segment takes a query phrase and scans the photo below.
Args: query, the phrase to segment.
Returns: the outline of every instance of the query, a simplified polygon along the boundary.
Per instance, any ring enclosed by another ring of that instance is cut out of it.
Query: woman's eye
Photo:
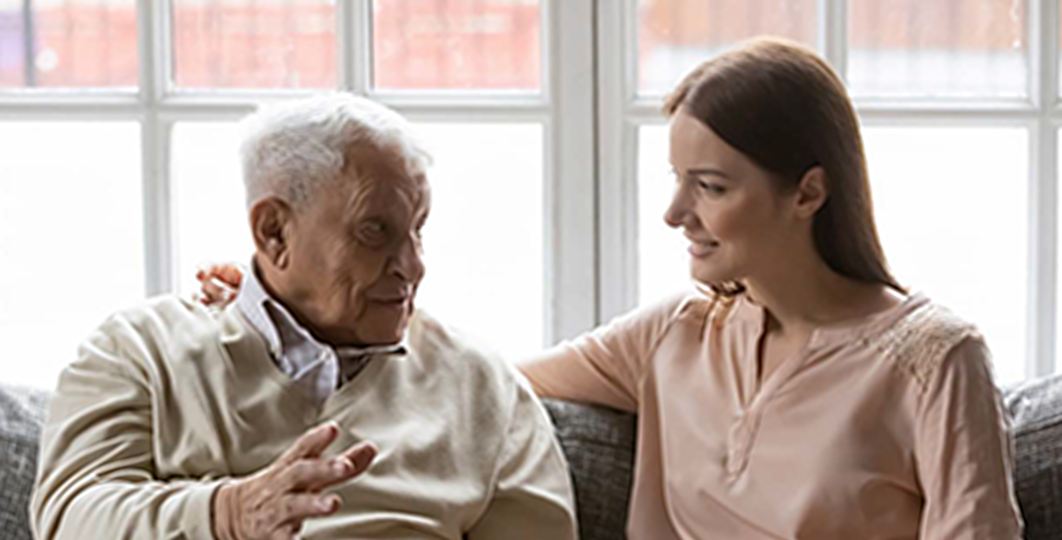
[[[726,189],[720,185],[709,182],[702,181],[698,181],[698,186],[703,190],[712,195],[721,195],[726,192]]]

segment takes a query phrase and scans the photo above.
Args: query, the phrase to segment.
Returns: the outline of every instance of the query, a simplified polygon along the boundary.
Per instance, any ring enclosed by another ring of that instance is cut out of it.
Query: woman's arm
[[[554,398],[592,403],[632,412],[637,410],[640,392],[640,385],[657,345],[676,316],[687,296],[673,298],[650,307],[638,309],[614,320],[571,341],[565,342],[537,356],[519,363],[518,368],[529,380],[536,393],[541,397]]]
[[[1021,540],[1022,522],[1013,491],[1012,458],[1005,413],[989,367],[989,353],[981,339],[967,339],[952,349],[929,381],[918,417],[916,437],[916,456],[919,476],[925,495],[920,540]]]
[[[224,263],[204,266],[197,270],[196,278],[200,283],[200,290],[196,297],[197,301],[207,306],[215,306],[223,308],[234,299],[240,288],[244,274],[247,271],[234,263]]]

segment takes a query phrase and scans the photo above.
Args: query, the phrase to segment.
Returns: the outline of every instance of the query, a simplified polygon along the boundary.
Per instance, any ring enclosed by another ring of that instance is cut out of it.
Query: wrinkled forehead
[[[430,187],[423,165],[406,157],[400,150],[362,146],[348,152],[347,161],[341,181],[346,195],[348,211],[357,213],[378,212],[385,210],[400,211],[409,218],[415,218],[429,210],[431,202]]]

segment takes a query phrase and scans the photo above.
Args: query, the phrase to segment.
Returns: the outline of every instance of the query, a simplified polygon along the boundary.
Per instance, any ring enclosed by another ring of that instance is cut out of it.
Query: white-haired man
[[[576,535],[571,488],[563,458],[543,409],[507,365],[479,353],[412,306],[423,272],[420,231],[431,209],[426,157],[397,113],[365,100],[339,94],[266,109],[248,119],[249,132],[242,149],[249,214],[256,250],[235,302],[214,311],[175,297],[162,297],[112,316],[81,346],[78,359],[62,373],[43,437],[39,481],[31,508],[38,539],[173,538],[232,540],[312,538],[379,539],[574,539]]]

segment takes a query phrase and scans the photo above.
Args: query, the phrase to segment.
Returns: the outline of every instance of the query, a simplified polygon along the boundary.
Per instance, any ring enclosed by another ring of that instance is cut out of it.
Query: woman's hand
[[[201,283],[201,288],[195,299],[203,305],[222,308],[235,299],[245,272],[238,266],[232,263],[214,264],[202,267],[196,272],[196,279]]]

